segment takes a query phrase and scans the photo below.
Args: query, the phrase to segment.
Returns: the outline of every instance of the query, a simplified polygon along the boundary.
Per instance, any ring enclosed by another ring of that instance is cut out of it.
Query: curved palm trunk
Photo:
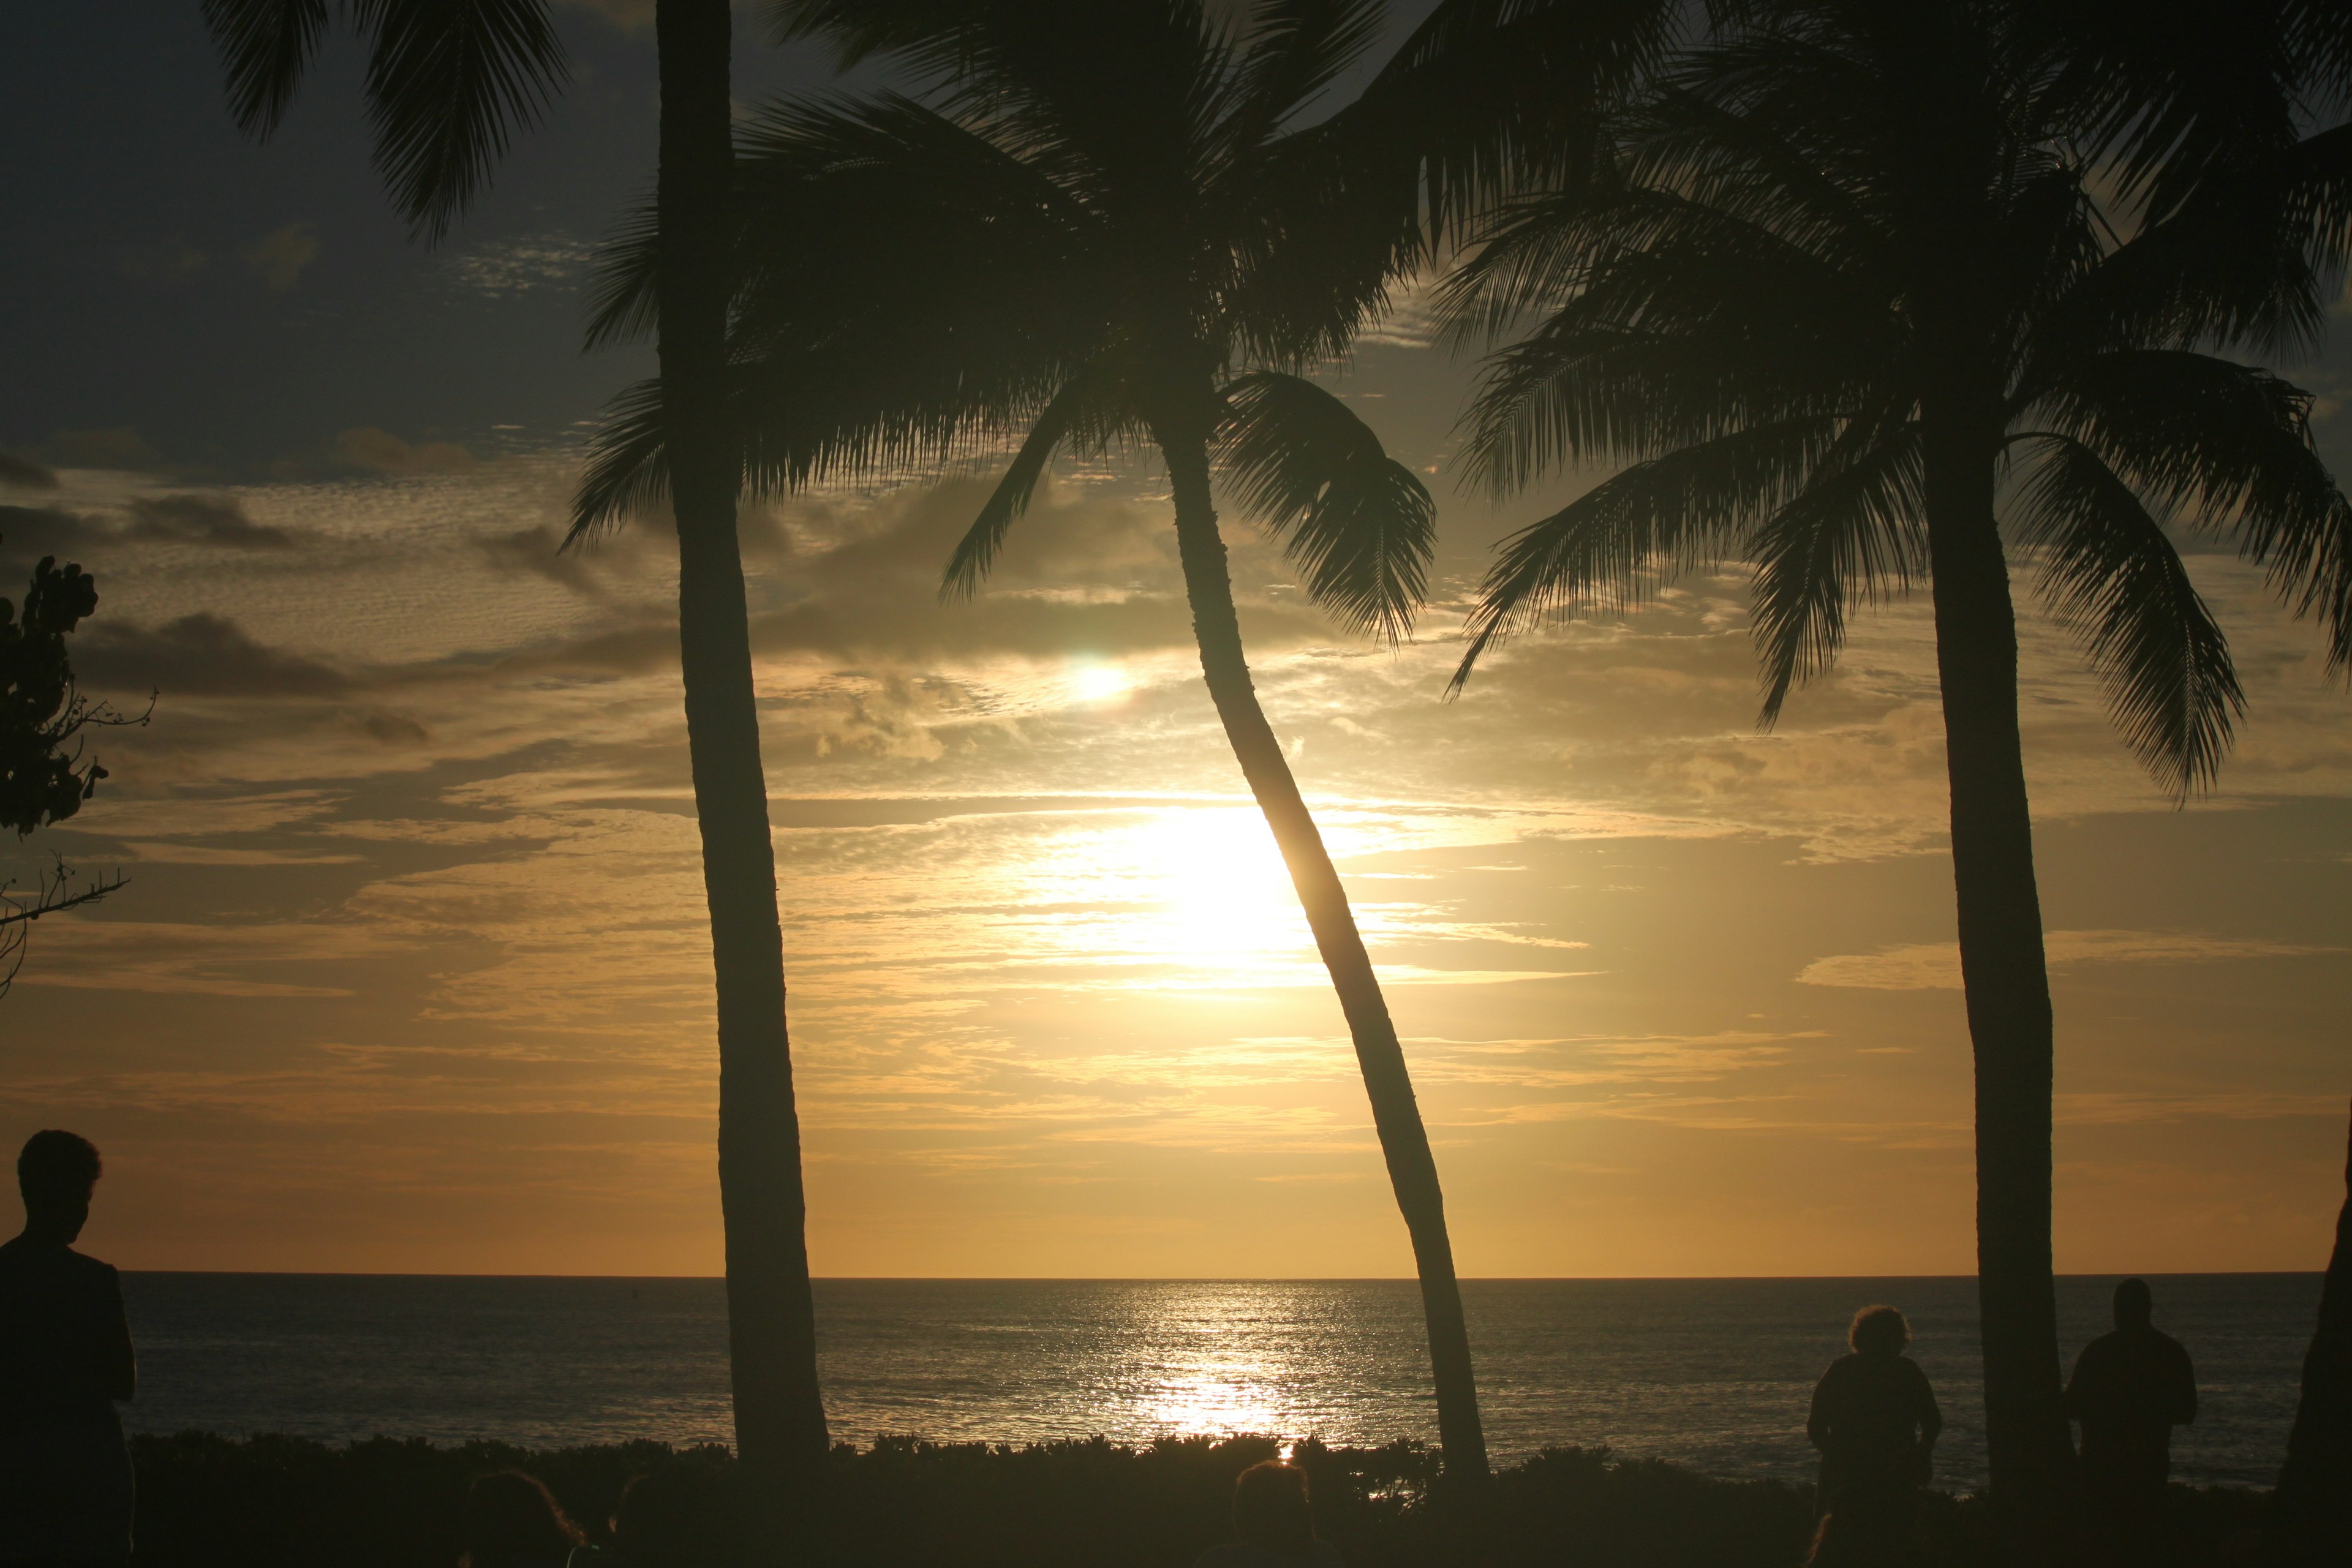
[[[2040,1561],[2053,1553],[2072,1474],[2073,1446],[2062,1403],[2052,1252],[2053,1030],[2018,717],[2016,628],[2007,570],[1994,519],[1995,423],[1927,411],[1926,486],[1938,671],[1948,746],[1951,843],[1966,1005],[1975,1059],[1979,1308],[1989,1462],[1993,1497],[2011,1546]]]
[[[727,209],[732,174],[729,0],[657,0],[656,22],[661,91],[658,234],[660,366],[668,401],[668,458],[680,552],[679,614],[682,675],[715,969],[719,1058],[719,1181],[724,1221],[731,1369],[738,1455],[765,1508],[796,1494],[827,1453],[827,1436],[817,1381],[797,1119],[790,1062],[775,874],[754,694],[736,513],[740,465],[724,434],[722,376],[729,295]]]
[[[1212,500],[1205,434],[1178,426],[1155,431],[1171,471],[1180,552],[1204,676],[1232,747],[1283,856],[1347,1018],[1398,1205],[1408,1226],[1422,1290],[1437,1402],[1444,1470],[1450,1482],[1481,1481],[1487,1474],[1487,1460],[1466,1332],[1437,1172],[1397,1035],[1340,881],[1255,693],[1240,636],[1226,559]]]
[[[2263,1559],[2271,1563],[2312,1566],[2336,1562],[2346,1542],[2352,1542],[2352,1152],[2347,1152],[2346,1202],[2340,1210],[2332,1253],[2324,1281],[2317,1323],[2303,1365],[2300,1401],[2264,1532]]]

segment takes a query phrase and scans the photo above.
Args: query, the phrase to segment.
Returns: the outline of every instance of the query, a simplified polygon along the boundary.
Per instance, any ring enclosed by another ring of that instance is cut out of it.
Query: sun
[[[1133,684],[1125,670],[1116,665],[1090,661],[1078,664],[1073,671],[1070,684],[1078,701],[1089,703],[1105,703],[1125,696]]]
[[[1194,807],[1165,813],[1136,830],[1135,847],[1150,880],[1161,938],[1173,952],[1244,972],[1288,956],[1310,940],[1285,864],[1263,816],[1251,807]]]

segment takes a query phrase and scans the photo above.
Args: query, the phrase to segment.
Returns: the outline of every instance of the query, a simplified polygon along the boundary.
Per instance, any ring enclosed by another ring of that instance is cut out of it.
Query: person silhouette
[[[131,1400],[135,1391],[135,1358],[116,1268],[72,1249],[87,1221],[102,1165],[97,1148],[72,1132],[48,1129],[34,1134],[24,1146],[16,1165],[26,1220],[21,1235],[0,1246],[0,1564],[112,1565],[128,1563],[131,1550],[134,1480],[115,1402]]]
[[[1916,1494],[1931,1475],[1933,1448],[1943,1426],[1940,1412],[1924,1372],[1902,1352],[1911,1339],[1906,1320],[1894,1306],[1872,1306],[1854,1315],[1848,1335],[1851,1352],[1832,1363],[1816,1385],[1806,1433],[1822,1456],[1817,1507],[1822,1518],[1810,1563],[1894,1565],[1908,1562]]]
[[[2142,1560],[2158,1553],[2168,1501],[2171,1428],[2196,1420],[2198,1399],[2193,1366],[2183,1346],[2152,1326],[2152,1291],[2144,1280],[2134,1278],[2117,1284],[2113,1297],[2114,1331],[2093,1341],[2081,1351],[2063,1395],[2068,1415],[2080,1424],[2082,1477],[2090,1502],[2124,1555]]]
[[[1333,1543],[1317,1537],[1307,1472],[1285,1460],[1268,1460],[1248,1467],[1236,1478],[1232,1512],[1235,1542],[1211,1548],[1195,1560],[1193,1568],[1340,1568],[1341,1558]]]

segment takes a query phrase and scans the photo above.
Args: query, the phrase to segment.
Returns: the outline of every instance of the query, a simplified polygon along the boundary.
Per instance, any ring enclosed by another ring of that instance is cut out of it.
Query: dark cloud
[[[295,288],[304,269],[316,259],[320,247],[313,223],[300,220],[282,226],[245,247],[239,254],[271,291],[285,292]]]
[[[293,548],[294,538],[280,529],[253,522],[235,499],[194,494],[135,499],[130,505],[130,522],[123,531],[128,538],[202,543],[229,548],[257,550],[284,550]]]
[[[208,614],[194,614],[152,627],[94,622],[79,640],[74,656],[78,674],[93,689],[205,695],[326,697],[349,692],[354,683],[351,675],[325,663],[260,644],[230,620]]]
[[[335,447],[338,457],[350,465],[373,472],[405,475],[462,472],[476,467],[476,459],[464,447],[449,442],[425,442],[413,444],[381,428],[371,426],[347,429],[337,437]]]
[[[1160,505],[1108,500],[1081,492],[1043,495],[1016,526],[991,579],[970,602],[941,602],[940,570],[988,491],[976,480],[908,492],[864,509],[804,499],[774,510],[748,508],[741,521],[746,565],[751,568],[751,641],[756,653],[830,656],[869,668],[928,668],[972,658],[1115,658],[1192,646],[1193,630]],[[548,578],[591,597],[604,597],[622,577],[659,568],[672,537],[663,518],[647,518],[585,550],[556,554],[560,531],[550,525],[480,540],[481,548],[502,570]],[[1278,563],[1269,567],[1247,529],[1229,529],[1244,634],[1255,653],[1330,640],[1331,627],[1294,593],[1255,591],[1265,579],[1289,576]],[[658,612],[552,647],[524,651],[507,661],[507,668],[635,673],[676,663],[676,622]]]
[[[9,563],[12,577],[19,567],[28,569],[31,563],[46,555],[68,556],[90,542],[89,520],[56,509],[0,505],[0,563]]]
[[[30,459],[0,449],[0,485],[23,489],[53,490],[59,487],[58,476],[48,468]]]
[[[369,711],[361,721],[361,727],[373,738],[388,746],[415,745],[430,740],[430,731],[419,721],[406,714],[389,710],[379,709]]]
[[[131,427],[60,432],[46,444],[48,458],[60,467],[125,470],[140,470],[161,465],[163,456]]]

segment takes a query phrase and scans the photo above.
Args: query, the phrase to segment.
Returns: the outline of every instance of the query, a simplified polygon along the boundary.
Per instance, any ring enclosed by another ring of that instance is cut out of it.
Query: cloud
[[[286,292],[296,287],[302,272],[319,256],[320,247],[312,224],[305,220],[285,225],[245,247],[239,254],[272,291]]]
[[[0,505],[0,558],[29,567],[31,562],[46,555],[67,555],[79,548],[88,539],[87,520],[58,509]],[[0,592],[14,592],[14,585]]]
[[[47,456],[58,467],[126,470],[137,470],[155,467],[163,461],[162,455],[129,426],[60,432],[46,443]]]
[[[2225,938],[2182,932],[2097,930],[2047,931],[2044,941],[2048,962],[2053,966],[2080,963],[2188,963],[2276,956],[2302,956],[2337,950],[2254,939]],[[1959,989],[1962,984],[1957,942],[1891,947],[1874,953],[1836,955],[1812,961],[1797,977],[1801,984],[1884,990]]]
[[[130,521],[123,533],[132,539],[205,543],[229,548],[260,550],[286,550],[294,547],[294,538],[280,529],[252,522],[236,499],[190,494],[135,498],[129,506]]]
[[[133,625],[94,623],[75,650],[76,669],[91,687],[121,690],[156,689],[191,695],[321,697],[342,694],[354,685],[349,674],[325,663],[268,647],[253,639],[231,620],[198,612],[152,628]]]
[[[380,933],[353,927],[314,924],[202,925],[52,917],[43,927],[47,944],[40,963],[16,977],[20,984],[108,990],[257,997],[334,997],[352,994],[348,984],[321,984],[263,977],[295,964],[305,979],[348,978],[347,970],[331,975],[317,973],[320,965],[348,966],[352,960],[387,951],[394,945]]]
[[[594,257],[593,247],[563,231],[551,231],[484,244],[451,259],[446,266],[447,277],[462,289],[499,299],[537,290],[572,289],[586,273]]]
[[[126,252],[118,263],[118,270],[122,276],[144,282],[169,285],[204,268],[209,259],[205,252],[194,246],[184,234],[173,234]]]
[[[54,490],[60,485],[58,476],[48,468],[28,458],[0,450],[0,486],[24,489]]]
[[[378,427],[360,427],[344,430],[336,439],[336,453],[352,465],[381,473],[405,475],[457,473],[475,468],[477,460],[459,444],[441,442],[410,443]]]

